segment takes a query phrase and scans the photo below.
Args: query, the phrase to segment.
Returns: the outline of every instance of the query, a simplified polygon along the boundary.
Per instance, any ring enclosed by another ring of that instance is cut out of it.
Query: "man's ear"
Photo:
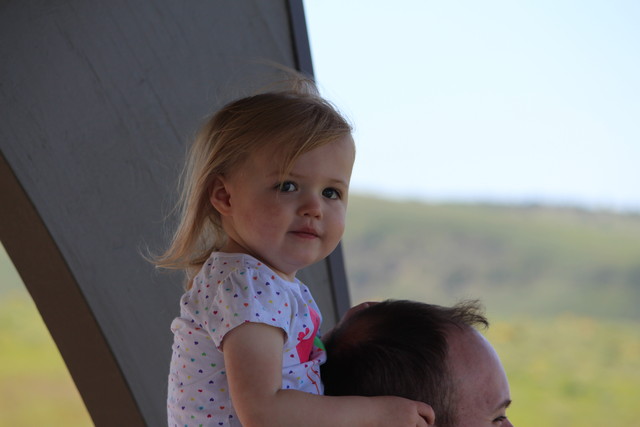
[[[226,216],[230,214],[231,202],[231,196],[228,190],[226,181],[223,176],[217,175],[214,179],[209,189],[209,199],[211,204],[222,216]]]

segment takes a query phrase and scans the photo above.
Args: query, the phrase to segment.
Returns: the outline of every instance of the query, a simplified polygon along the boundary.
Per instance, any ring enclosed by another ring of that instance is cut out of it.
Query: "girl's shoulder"
[[[251,307],[254,302],[263,300],[270,304],[277,300],[298,300],[303,302],[311,298],[309,289],[297,279],[293,282],[283,279],[264,263],[252,256],[239,253],[228,253],[214,252],[194,279],[192,288],[187,292],[187,299],[215,301],[214,303],[225,307],[241,304],[245,307]]]
[[[209,258],[204,264],[202,268],[196,277],[200,276],[200,279],[216,277],[220,280],[225,280],[231,276],[241,276],[255,278],[257,277],[280,283],[284,285],[293,283],[287,281],[274,272],[270,267],[254,257],[248,254],[238,253],[212,252]],[[297,278],[294,283],[298,285],[302,284]]]
[[[229,271],[240,269],[255,268],[259,267],[261,263],[255,258],[249,255],[240,253],[233,253],[219,252],[213,251],[202,267],[201,272],[205,271],[209,271],[217,269],[226,269]]]

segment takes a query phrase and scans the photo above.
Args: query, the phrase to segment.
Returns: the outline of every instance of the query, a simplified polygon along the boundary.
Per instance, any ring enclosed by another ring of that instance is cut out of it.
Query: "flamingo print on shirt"
[[[299,342],[296,346],[296,348],[300,362],[304,363],[310,360],[310,356],[314,346],[314,341],[320,326],[320,316],[313,308],[309,308],[309,310],[311,325],[303,325],[305,328],[305,332],[299,332],[297,338]]]

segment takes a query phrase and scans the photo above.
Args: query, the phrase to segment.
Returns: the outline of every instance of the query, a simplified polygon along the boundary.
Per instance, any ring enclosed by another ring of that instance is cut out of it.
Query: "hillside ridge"
[[[534,205],[458,204],[432,204],[414,201],[402,202],[351,194],[343,244],[348,277],[353,301],[386,298],[409,298],[448,304],[462,298],[481,298],[493,312],[506,315],[521,313],[554,315],[567,312],[609,318],[627,318],[640,319],[640,215],[566,207]]]

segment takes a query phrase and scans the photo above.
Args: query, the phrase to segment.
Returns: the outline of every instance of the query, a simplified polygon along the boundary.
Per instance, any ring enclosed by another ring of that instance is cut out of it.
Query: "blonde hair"
[[[282,174],[286,174],[300,155],[350,134],[351,126],[332,104],[320,97],[313,82],[302,77],[290,80],[290,87],[285,90],[263,93],[243,98],[226,105],[211,117],[203,126],[190,149],[181,179],[182,189],[178,205],[180,209],[180,219],[169,248],[154,261],[157,266],[163,268],[185,270],[189,282],[212,252],[221,248],[226,240],[226,234],[222,228],[220,215],[209,202],[209,192],[215,176],[228,174],[241,165],[250,153],[266,146],[273,146],[282,156]]]

